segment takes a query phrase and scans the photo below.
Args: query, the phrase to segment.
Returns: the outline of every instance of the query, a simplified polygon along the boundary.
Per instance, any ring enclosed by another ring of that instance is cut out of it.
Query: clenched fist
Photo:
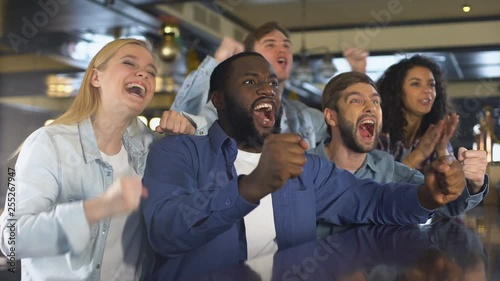
[[[141,197],[147,197],[147,189],[142,185],[141,178],[137,177],[127,177],[116,180],[113,184],[103,195],[103,196],[108,203],[109,210],[112,215],[123,214],[129,213],[134,211],[138,209],[140,202]]]
[[[288,179],[297,177],[302,173],[302,169],[306,162],[305,150],[309,149],[306,141],[296,134],[276,134],[268,136],[265,140],[264,144],[259,162],[257,166],[253,172],[246,176],[241,178],[239,184],[239,190],[241,195],[250,202],[256,203],[262,198],[268,194],[280,189]]]
[[[471,193],[477,193],[481,188],[484,184],[485,175],[488,163],[486,159],[487,154],[486,151],[478,150],[468,150],[464,147],[460,147],[458,153],[458,159],[462,164],[465,177],[469,182],[470,190]]]
[[[139,208],[141,198],[147,197],[147,189],[142,185],[141,178],[137,177],[125,177],[115,181],[102,195],[96,198],[85,200],[83,206],[85,215],[89,224],[95,223],[103,219],[116,215],[131,213]]]
[[[462,193],[466,185],[465,176],[461,163],[452,156],[448,154],[447,156],[443,156],[427,165],[424,169],[425,180],[423,185],[419,187],[419,201],[424,208],[431,209],[435,209],[457,199]]]
[[[176,134],[187,134],[191,135],[195,134],[196,129],[191,123],[189,119],[180,113],[174,110],[169,111],[164,111],[161,117],[160,124],[156,127],[155,131],[159,133]]]

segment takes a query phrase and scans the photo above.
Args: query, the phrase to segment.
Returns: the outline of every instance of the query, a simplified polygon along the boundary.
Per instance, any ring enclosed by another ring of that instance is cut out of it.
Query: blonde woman
[[[17,259],[22,259],[22,280],[143,280],[150,270],[152,256],[146,239],[142,216],[138,209],[142,197],[148,194],[141,182],[148,150],[154,135],[137,117],[150,102],[155,91],[155,76],[157,72],[157,63],[149,47],[145,42],[133,39],[118,39],[104,46],[92,60],[86,72],[79,92],[70,108],[50,125],[39,129],[30,135],[23,144],[16,165],[16,211],[13,218],[6,211],[1,217],[2,236],[1,247],[5,255],[10,251],[9,239],[12,229],[7,228],[7,219],[17,219],[15,230],[15,254]]]

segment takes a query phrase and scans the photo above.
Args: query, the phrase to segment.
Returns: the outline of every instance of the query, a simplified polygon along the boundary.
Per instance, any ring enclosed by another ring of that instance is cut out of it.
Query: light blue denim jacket
[[[100,280],[100,272],[110,218],[106,219],[92,225],[88,224],[83,207],[83,200],[96,197],[103,193],[113,183],[113,168],[103,161],[98,148],[90,118],[76,125],[53,125],[40,128],[29,136],[24,143],[16,164],[15,190],[16,206],[15,219],[17,219],[15,235],[15,253],[17,259],[22,259],[22,280],[62,280],[66,281],[79,280]],[[142,176],[145,168],[147,152],[153,140],[153,134],[142,122],[135,119],[125,132],[123,139],[123,144],[131,159],[131,164],[137,173]],[[142,280],[149,271],[152,260],[151,250],[144,235],[138,260],[143,261],[142,265],[138,265],[136,276],[129,280]],[[8,240],[10,233],[6,223],[10,218],[5,211],[0,218],[2,231],[1,248],[4,255],[9,252]]]
[[[171,107],[174,110],[204,117],[206,122],[200,122],[193,120],[197,127],[198,134],[206,134],[213,123],[217,118],[217,113],[215,108],[211,102],[207,103],[210,80],[211,73],[218,63],[213,57],[207,56],[200,65],[199,68],[188,75],[178,92]],[[307,140],[312,149],[316,144],[328,137],[327,128],[322,112],[314,108],[309,107],[298,101],[284,99],[283,97],[282,102],[284,114],[286,114],[287,128],[281,132],[285,132],[297,133]]]

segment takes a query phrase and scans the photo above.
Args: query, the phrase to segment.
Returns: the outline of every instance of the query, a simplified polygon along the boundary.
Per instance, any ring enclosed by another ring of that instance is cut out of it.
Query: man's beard
[[[338,114],[338,126],[341,138],[346,147],[353,151],[357,153],[367,153],[371,151],[376,147],[378,139],[378,132],[376,127],[374,127],[375,140],[370,148],[366,149],[357,141],[356,136],[356,131],[357,127],[352,123],[344,118],[341,114]]]
[[[279,134],[281,131],[281,122],[283,110],[281,106],[275,117],[275,122],[272,131],[269,133],[260,134],[256,129],[253,117],[253,110],[249,111],[238,105],[231,97],[225,96],[226,106],[227,120],[233,134],[233,137],[239,145],[242,144],[245,146],[254,147],[262,147],[267,136],[271,134]]]

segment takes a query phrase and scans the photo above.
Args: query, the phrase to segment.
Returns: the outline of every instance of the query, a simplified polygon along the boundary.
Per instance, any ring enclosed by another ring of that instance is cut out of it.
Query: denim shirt
[[[89,225],[84,213],[83,200],[100,196],[113,182],[113,168],[102,160],[96,141],[91,121],[87,119],[76,125],[52,125],[40,128],[29,136],[24,143],[16,164],[16,220],[15,249],[16,259],[22,259],[22,280],[87,280],[96,281],[100,280],[100,272],[110,218]],[[139,175],[143,175],[148,149],[153,140],[153,134],[142,122],[135,119],[127,129],[123,137],[123,144],[128,153],[132,166]],[[142,280],[150,269],[152,257],[146,238],[141,242],[140,259],[144,264],[138,265],[136,275],[132,280]],[[2,228],[1,251],[7,253],[11,245],[7,244],[10,231],[6,226],[7,211],[0,218]]]
[[[216,121],[210,129],[208,136],[175,136],[164,138],[151,147],[143,180],[150,194],[142,206],[150,243],[156,253],[156,264],[151,280],[174,280],[191,277],[236,264],[246,259],[246,239],[243,218],[258,205],[247,202],[238,192],[238,179],[234,164],[237,154],[237,143],[227,135]],[[281,250],[316,239],[316,220],[322,220],[338,224],[364,223],[387,224],[413,224],[425,222],[433,211],[422,208],[417,197],[418,186],[398,183],[380,184],[370,180],[362,180],[326,161],[314,155],[307,154],[307,161],[300,176],[287,181],[283,187],[272,193],[273,210],[278,248]]]
[[[211,73],[218,63],[214,58],[207,56],[196,71],[191,72],[179,90],[171,107],[174,110],[204,117],[206,119],[201,121],[193,120],[197,127],[197,133],[202,134],[207,132],[210,127],[218,117],[217,112],[211,101],[208,101],[208,92]],[[286,116],[288,130],[281,132],[285,133],[289,132],[298,134],[308,142],[311,148],[316,146],[316,144],[328,137],[327,128],[324,118],[323,113],[315,108],[309,107],[299,101],[291,100],[282,97],[283,112]]]
[[[363,164],[353,175],[363,179],[372,179],[380,183],[395,182],[403,182],[421,185],[424,183],[424,177],[422,173],[403,164],[394,160],[392,155],[383,151],[375,149],[367,153],[366,159]],[[485,174],[485,182],[479,193],[471,195],[466,187],[462,194],[456,200],[441,207],[437,210],[436,215],[448,217],[454,217],[462,214],[478,205],[484,198],[487,194],[489,189],[489,177]],[[325,147],[325,143],[321,143],[316,148],[309,150],[309,153],[317,155],[324,159],[329,159],[326,153]]]

